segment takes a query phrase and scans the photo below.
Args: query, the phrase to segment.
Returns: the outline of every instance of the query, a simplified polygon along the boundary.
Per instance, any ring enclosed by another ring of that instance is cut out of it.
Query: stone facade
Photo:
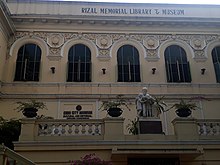
[[[106,112],[98,110],[103,100],[113,99],[120,94],[131,100],[129,106],[132,110],[123,112],[122,117],[125,118],[123,126],[123,139],[115,138],[111,135],[105,135],[112,143],[116,140],[125,141],[127,146],[130,142],[131,149],[135,150],[135,140],[145,144],[147,148],[151,142],[154,149],[158,148],[153,139],[159,137],[155,135],[144,137],[129,137],[126,125],[137,116],[135,104],[135,98],[143,87],[147,87],[151,96],[165,96],[164,101],[170,106],[181,98],[190,99],[197,98],[194,102],[200,107],[200,111],[193,111],[192,117],[197,119],[208,120],[220,118],[219,108],[220,104],[220,85],[217,81],[212,58],[212,50],[220,45],[219,20],[219,6],[199,5],[132,4],[98,3],[40,1],[34,0],[30,2],[28,1],[6,0],[8,1],[0,1],[0,77],[0,106],[1,110],[0,115],[6,118],[21,118],[23,115],[12,110],[16,107],[16,101],[35,99],[40,100],[46,103],[48,111],[40,111],[40,115],[50,116],[59,120],[65,119],[68,112],[74,113],[80,104],[83,111],[91,113],[90,120],[100,120],[106,117]],[[18,51],[24,45],[29,43],[38,45],[41,50],[41,57],[39,77],[39,81],[14,81]],[[68,55],[70,48],[78,43],[87,46],[91,52],[91,82],[67,82],[68,64]],[[191,82],[168,82],[165,57],[166,48],[172,45],[177,45],[185,51],[190,66]],[[125,45],[130,45],[137,49],[140,63],[140,82],[118,82],[117,57],[118,50]],[[219,152],[219,146],[215,152],[211,143],[219,145],[219,137],[206,144],[206,149],[210,145],[212,149],[207,154],[196,156],[200,150],[195,151],[192,159],[189,154],[181,153],[182,164],[192,164],[198,162],[198,164],[219,164],[220,160],[217,156]],[[180,133],[181,139],[175,138],[176,132],[172,124],[176,117],[174,108],[167,112],[161,114],[159,118],[162,122],[163,130],[165,137],[159,139],[163,145],[169,140],[178,148],[177,140],[188,140],[184,133]],[[104,151],[103,158],[109,159],[116,156],[115,164],[127,164],[127,158],[135,156],[135,152],[123,153],[116,152],[112,144],[109,149],[107,142],[103,147]],[[190,139],[190,143],[198,148],[203,145],[198,138],[194,141],[194,137]],[[88,147],[100,154],[101,145],[96,149],[91,142]],[[74,158],[78,158],[89,151],[85,149]],[[21,144],[17,143],[17,151],[23,153]],[[34,159],[40,164],[47,164],[44,162],[52,160],[38,160]],[[24,153],[30,149],[27,142]],[[56,164],[69,164],[63,160]],[[62,149],[62,137],[58,142]],[[178,155],[177,150],[170,155]],[[214,151],[214,158],[209,156]],[[55,67],[55,73],[50,69]],[[206,69],[203,75],[201,69]],[[48,148],[42,143],[42,148]],[[138,155],[144,156],[138,150]],[[122,154],[122,159],[116,157]],[[152,71],[153,67],[155,71],[153,75]],[[112,124],[109,120],[108,126]],[[219,133],[219,122],[217,127]],[[95,140],[106,140],[93,138]],[[32,154],[30,158],[36,157]],[[157,153],[152,154],[157,157]],[[165,144],[162,148],[166,148]]]

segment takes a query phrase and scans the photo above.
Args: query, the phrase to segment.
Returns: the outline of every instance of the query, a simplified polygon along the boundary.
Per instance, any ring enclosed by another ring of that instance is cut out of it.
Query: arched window
[[[189,65],[189,61],[188,63],[186,53],[184,49],[177,45],[172,45],[168,47],[167,47],[165,51],[165,60],[167,77],[167,81],[170,82],[191,82],[191,75]]]
[[[35,44],[24,44],[19,50],[17,55],[16,68],[14,81],[39,81],[39,74],[41,58],[41,51],[40,47]]]
[[[219,84],[220,80],[220,46],[215,47],[212,51],[212,58],[215,71],[216,79]]]
[[[139,55],[138,50],[134,47],[130,45],[125,45],[121,47],[120,47],[117,53],[118,72],[118,82],[139,82],[141,81],[140,76],[140,72]]]
[[[68,55],[68,76],[67,81],[70,82],[91,82],[91,53],[90,49],[86,46],[82,44],[76,44],[70,48]]]

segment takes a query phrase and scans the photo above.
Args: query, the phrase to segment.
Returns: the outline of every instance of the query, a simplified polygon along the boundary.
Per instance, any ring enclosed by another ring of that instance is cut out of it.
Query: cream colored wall
[[[43,37],[36,36],[28,31],[26,36],[17,39],[12,45],[10,49],[10,57],[6,60],[7,64],[4,68],[8,71],[5,75],[6,82],[2,88],[2,92],[12,95],[11,101],[6,99],[9,105],[4,104],[1,106],[8,110],[7,112],[1,112],[3,116],[10,118],[11,116],[22,117],[21,114],[15,114],[11,105],[15,106],[14,102],[17,100],[30,97],[30,96],[46,102],[49,110],[40,112],[40,116],[42,114],[56,118],[62,118],[62,114],[65,109],[64,104],[69,104],[91,105],[91,109],[93,112],[93,118],[102,118],[106,116],[106,112],[102,112],[98,111],[98,108],[101,103],[101,98],[107,98],[112,95],[121,94],[129,95],[127,96],[133,100],[132,111],[124,111],[122,117],[126,117],[124,128],[126,134],[126,125],[137,116],[137,114],[134,103],[134,99],[141,90],[143,86],[147,86],[151,95],[164,95],[168,97],[166,101],[171,105],[176,101],[175,98],[185,97],[189,98],[193,96],[201,95],[210,98],[216,98],[214,102],[202,102],[204,112],[193,112],[193,116],[197,118],[214,118],[220,114],[217,110],[217,108],[220,104],[218,97],[219,91],[218,85],[216,82],[211,56],[211,49],[220,43],[218,40],[214,40],[206,49],[205,54],[208,58],[202,61],[198,61],[194,59],[194,53],[187,43],[182,42],[178,40],[167,41],[161,44],[158,50],[159,59],[153,61],[146,59],[147,54],[141,43],[134,40],[120,40],[112,45],[110,53],[110,59],[102,60],[96,57],[100,54],[99,53],[95,44],[85,39],[78,39],[66,41],[62,47],[63,51],[59,54],[59,58],[55,60],[51,60],[48,55],[49,53],[49,47]],[[42,56],[39,82],[13,82],[18,49],[25,43],[36,43],[42,50]],[[82,43],[86,45],[90,48],[92,55],[92,82],[86,82],[82,83],[72,82],[73,83],[66,82],[67,62],[68,51],[71,46],[78,43]],[[191,73],[192,79],[192,83],[166,83],[166,74],[164,60],[164,51],[168,45],[176,44],[184,48],[187,54],[187,57],[190,62]],[[117,82],[117,72],[116,68],[117,62],[117,51],[123,44],[129,44],[135,46],[138,50],[141,69],[141,77],[142,81],[137,83],[131,83]],[[163,123],[163,129],[166,134],[173,134],[173,129],[171,122],[175,117],[175,110],[172,110],[160,116]],[[202,68],[206,68],[205,74],[201,76],[200,69]],[[53,65],[56,69],[54,74],[52,74],[50,69]],[[152,68],[157,67],[155,74],[152,74]],[[102,68],[106,68],[106,74],[102,74]],[[55,96],[62,98],[58,100]],[[209,113],[211,108],[213,113]]]
[[[75,22],[71,23],[48,19],[45,23],[39,22],[16,22],[15,24],[17,31],[14,41],[7,50],[7,41],[0,30],[0,80],[4,82],[1,87],[0,112],[0,116],[7,118],[23,118],[21,112],[14,111],[16,101],[25,101],[31,98],[45,102],[47,106],[48,110],[39,111],[39,115],[51,116],[57,119],[62,119],[63,111],[68,109],[72,110],[77,105],[81,105],[86,108],[90,109],[93,113],[93,118],[106,118],[106,111],[97,111],[103,99],[113,98],[116,94],[125,94],[132,102],[131,106],[131,111],[125,110],[121,116],[125,118],[124,125],[124,133],[128,135],[127,128],[128,123],[136,118],[137,114],[134,102],[135,98],[144,86],[148,86],[148,92],[155,96],[165,95],[165,101],[169,107],[176,102],[182,97],[190,99],[193,96],[203,96],[211,100],[194,101],[202,108],[197,111],[193,111],[192,116],[197,119],[216,119],[220,118],[220,114],[219,110],[220,104],[220,90],[219,85],[216,81],[214,69],[211,56],[211,52],[214,47],[220,45],[219,35],[219,28],[214,27],[210,28],[200,27],[188,24],[186,28],[181,28],[176,25],[170,27],[143,25],[138,26],[132,24],[133,19],[128,19],[131,24],[106,24],[101,22],[89,23],[89,21],[81,23]],[[92,145],[88,144],[83,146],[77,145],[70,145],[66,143],[59,145],[55,142],[48,142],[46,146],[39,143],[27,146],[18,144],[16,150],[21,154],[42,165],[57,164],[57,165],[68,164],[70,159],[78,159],[85,154],[96,152],[102,159],[111,160],[112,148],[116,145]],[[14,78],[17,54],[20,47],[27,43],[35,43],[42,49],[42,55],[39,82],[13,82]],[[78,43],[82,43],[90,48],[92,55],[92,82],[66,82],[67,64],[68,51],[71,46]],[[176,44],[184,48],[190,63],[190,67],[192,79],[192,83],[167,83],[164,59],[164,52],[167,46]],[[128,44],[132,45],[138,49],[141,69],[141,82],[117,82],[117,72],[116,68],[117,62],[117,51],[123,44]],[[190,165],[206,163],[208,165],[215,165],[219,164],[219,151],[210,149],[213,147],[208,146],[203,155],[199,156],[193,161],[189,160],[189,155],[181,159],[181,164],[186,165]],[[160,35],[164,35],[167,40],[160,40],[156,53],[157,59],[150,59],[143,44],[143,39],[147,36],[155,36],[160,39]],[[58,57],[52,57],[55,53],[51,57],[50,46],[48,43],[47,37],[53,34],[68,35],[76,35],[69,40],[67,36],[59,49]],[[96,40],[99,35],[105,35],[109,36],[113,34],[114,42],[109,48],[109,57],[100,60],[100,54]],[[171,122],[176,118],[175,109],[171,110],[160,115],[165,135],[174,135],[174,128]],[[191,38],[196,36],[207,37],[207,44],[203,50],[205,56],[200,60],[196,59],[196,51],[190,46]],[[44,11],[47,5],[42,6],[36,10],[28,4],[25,5],[12,3],[9,6],[13,13]],[[127,156],[114,159],[114,165],[123,165],[127,164]],[[199,17],[203,14],[207,16],[205,12],[211,9],[197,8]],[[129,145],[130,149],[144,148],[150,148],[146,146]],[[49,7],[47,11],[52,13],[59,12]],[[201,75],[200,68],[206,68],[205,74]],[[56,69],[53,75],[50,69],[53,65]],[[160,149],[166,149],[167,145],[159,145]],[[152,75],[152,68],[156,67],[156,73]],[[106,68],[106,74],[102,75],[102,68]],[[175,148],[186,147],[191,147],[191,145],[182,147],[178,144]],[[218,11],[212,12],[219,17]],[[198,144],[198,150],[202,146]],[[60,12],[67,12],[62,9]],[[75,12],[72,8],[70,12]],[[176,20],[171,18],[169,19],[172,21]],[[124,148],[129,146],[125,144]],[[54,155],[60,155],[55,158]],[[65,147],[66,151],[62,151]],[[169,139],[170,136],[165,136]]]
[[[141,157],[141,155],[138,156],[132,152],[133,150],[137,151],[137,145],[117,145],[116,149],[119,148],[123,148],[128,154],[112,154],[114,145],[108,144],[110,145],[97,145],[95,146],[87,144],[86,147],[84,146],[68,143],[68,146],[62,145],[58,145],[58,143],[51,143],[51,146],[45,146],[38,143],[38,146],[34,145],[35,146],[22,146],[21,149],[18,145],[16,149],[18,153],[35,162],[39,165],[70,165],[69,160],[78,160],[88,154],[92,154],[94,153],[100,158],[107,161],[111,161],[115,165],[127,165],[128,158],[135,157]],[[193,149],[197,147],[198,149],[203,148],[202,153],[196,152],[198,153],[181,154],[180,159],[180,165],[198,165],[202,164],[211,165],[219,165],[220,162],[219,157],[219,150],[214,149],[215,147],[211,145],[193,145]],[[160,151],[162,156],[158,154],[144,154],[146,158],[147,157],[162,158],[166,157],[168,158],[176,156],[171,155],[167,154],[169,153],[164,153],[168,147],[171,151],[179,148],[183,149],[192,148],[192,145],[185,145],[187,144],[179,146],[173,145],[160,145],[158,150],[157,145],[145,146],[147,145],[138,146],[140,150],[146,148],[150,150],[149,148],[154,149]],[[63,148],[67,149],[63,152]],[[219,147],[217,144],[215,148]],[[31,150],[33,152],[28,152]],[[141,154],[143,155],[143,150]],[[130,150],[131,154],[129,154]]]
[[[4,70],[6,57],[7,47],[7,41],[6,37],[3,32],[1,28],[0,31],[0,81],[4,81],[4,76],[2,75],[5,75],[5,68]]]
[[[129,44],[137,48],[139,53],[139,57],[141,73],[141,82],[150,84],[154,83],[158,84],[167,82],[166,77],[166,73],[164,59],[164,52],[167,46],[174,44],[178,45],[182,47],[189,47],[188,43],[183,44],[178,41],[173,41],[169,44],[161,44],[157,53],[159,57],[159,60],[150,61],[146,59],[146,56],[149,56],[141,43],[138,42],[124,41],[112,45],[110,53],[111,59],[103,61],[98,58],[99,53],[97,50],[97,46],[93,44],[92,46],[88,44],[90,42],[84,42],[87,40],[75,40],[69,46],[65,46],[66,42],[62,48],[62,49],[66,50],[60,55],[60,60],[50,60],[48,57],[48,51],[49,47],[45,41],[38,37],[34,38],[28,36],[17,40],[12,46],[10,52],[10,57],[7,61],[6,69],[9,73],[5,75],[6,82],[13,82],[16,63],[17,53],[19,48],[23,45],[27,43],[35,43],[39,45],[42,50],[42,54],[40,74],[40,82],[49,82],[47,83],[55,82],[57,83],[62,82],[66,82],[67,63],[68,51],[71,46],[78,43],[82,43],[88,46],[92,53],[92,83],[113,83],[117,82],[117,51],[122,45]],[[185,48],[190,65],[192,80],[192,84],[216,83],[215,73],[212,61],[211,53],[210,49],[214,47],[207,45],[207,51],[205,51],[205,56],[207,56],[207,60],[199,61],[194,59],[194,51],[189,51]],[[52,74],[50,69],[53,65],[56,69],[55,74]],[[201,75],[201,68],[206,68],[206,71],[204,75]],[[157,72],[153,75],[151,69],[155,67]],[[106,68],[106,73],[104,76],[102,73],[102,68]],[[215,41],[215,45],[220,45],[220,41],[216,40],[212,40]]]
[[[190,98],[197,95],[206,97],[212,100],[211,102],[202,101],[202,107],[204,112],[197,111],[192,113],[195,118],[214,118],[220,115],[217,109],[220,105],[219,96],[220,90],[219,85],[216,81],[211,55],[211,52],[214,47],[220,45],[220,41],[218,38],[219,29],[214,27],[210,28],[191,26],[180,28],[175,24],[171,27],[160,25],[153,26],[143,25],[137,26],[133,24],[133,19],[128,19],[130,25],[96,22],[93,24],[88,21],[83,23],[71,22],[53,21],[49,19],[44,23],[36,21],[31,23],[24,19],[23,22],[15,22],[15,26],[17,30],[14,41],[6,51],[6,41],[1,37],[1,49],[3,53],[0,58],[5,58],[0,61],[0,75],[4,81],[1,89],[2,93],[7,94],[2,96],[3,100],[0,102],[0,106],[8,111],[0,112],[5,117],[22,117],[20,113],[15,113],[14,109],[16,101],[26,99],[31,97],[46,102],[48,110],[39,113],[56,118],[62,118],[62,114],[65,108],[65,104],[74,104],[91,105],[91,109],[94,113],[94,118],[102,118],[106,116],[105,112],[97,111],[102,99],[107,99],[118,94],[124,94],[133,101],[132,111],[124,111],[122,117],[126,117],[125,124],[125,130],[129,120],[136,118],[136,111],[134,103],[134,99],[144,86],[147,86],[150,94],[159,96],[164,95],[167,103],[171,106],[179,97]],[[15,72],[17,53],[20,47],[28,43],[35,43],[42,49],[42,55],[39,82],[13,82]],[[92,82],[66,82],[68,50],[72,46],[79,43],[84,44],[90,48],[92,57]],[[180,45],[186,51],[188,60],[189,60],[192,79],[192,83],[167,83],[164,59],[164,52],[167,46],[174,44]],[[136,47],[139,53],[139,58],[141,70],[141,82],[117,82],[117,49],[126,44]],[[97,43],[100,36],[108,36],[112,41],[112,45],[107,49],[109,54],[104,60],[100,58],[100,49]],[[173,134],[173,129],[170,123],[175,117],[174,109],[161,115],[165,133],[169,134]],[[205,41],[205,47],[201,50],[204,54],[200,60],[196,59],[198,56],[190,44],[193,43],[192,39],[197,37]],[[157,49],[155,47],[156,58],[152,60],[146,46],[146,37],[155,37],[159,44]],[[58,49],[58,53],[51,53],[50,37],[54,34],[58,34],[65,39]],[[21,4],[17,5],[10,2],[9,7],[13,13],[20,12],[31,9],[30,6],[25,9]],[[56,74],[52,74],[50,69],[54,65]],[[201,75],[201,68],[206,68],[205,74]],[[4,63],[7,50],[10,54]],[[106,68],[106,74],[102,74],[102,68]],[[156,68],[155,74],[152,74],[152,68]],[[51,7],[47,12],[53,12]],[[54,54],[56,54],[57,58],[53,58]],[[7,71],[2,75],[3,70]],[[45,8],[41,8],[42,12]],[[198,13],[202,12],[198,9]],[[26,4],[27,6],[32,4]]]

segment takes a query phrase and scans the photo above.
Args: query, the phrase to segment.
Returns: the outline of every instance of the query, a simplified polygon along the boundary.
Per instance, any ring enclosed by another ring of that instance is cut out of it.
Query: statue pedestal
[[[160,120],[161,119],[155,118],[139,118],[138,128],[139,134],[163,134],[162,128],[162,124]]]

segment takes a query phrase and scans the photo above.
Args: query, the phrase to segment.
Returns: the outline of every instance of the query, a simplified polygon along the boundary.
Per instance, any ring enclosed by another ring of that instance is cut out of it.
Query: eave
[[[11,35],[13,35],[15,31],[15,29],[14,25],[10,17],[10,13],[6,5],[3,1],[0,1],[0,19],[1,17],[0,22],[1,28],[8,39]]]
[[[58,15],[12,15],[11,17],[15,25],[16,29],[22,29],[27,28],[34,29],[34,26],[40,26],[41,31],[42,30],[47,27],[47,29],[53,30],[53,28],[59,28],[59,30],[64,30],[70,31],[74,30],[75,26],[77,30],[79,26],[81,30],[85,29],[89,30],[98,29],[98,30],[103,29],[107,30],[108,29],[121,28],[119,29],[125,31],[131,29],[139,30],[146,28],[156,29],[155,28],[173,29],[173,28],[186,30],[190,31],[192,29],[203,29],[209,31],[219,32],[220,24],[220,19],[214,19],[182,18],[156,18],[150,17],[146,18],[140,17],[106,17],[102,16],[98,17],[90,16],[72,16],[62,15],[64,16]],[[63,25],[63,29],[62,28]]]

